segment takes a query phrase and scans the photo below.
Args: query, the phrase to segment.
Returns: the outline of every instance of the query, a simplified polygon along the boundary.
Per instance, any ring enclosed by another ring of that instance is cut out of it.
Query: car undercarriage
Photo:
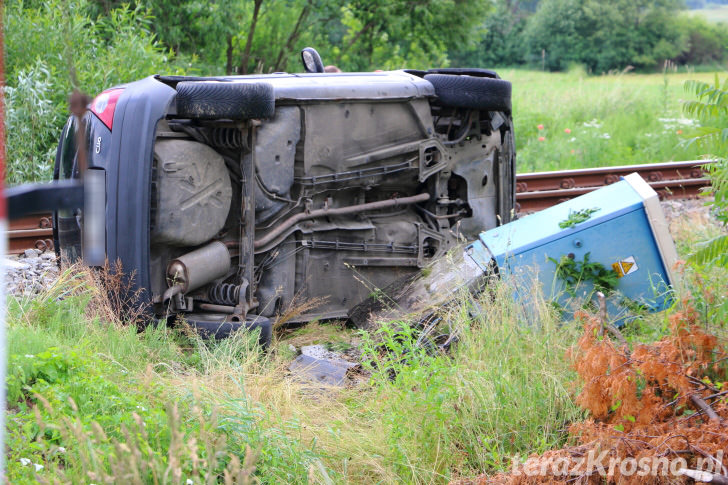
[[[510,84],[490,72],[395,71],[386,73],[282,74],[220,78],[155,77],[153,81],[173,90],[163,116],[155,124],[149,164],[148,239],[135,240],[132,234],[143,228],[120,229],[118,214],[114,245],[148,244],[148,258],[130,269],[143,274],[143,284],[150,307],[157,318],[180,314],[203,331],[219,336],[243,325],[279,315],[304,302],[315,302],[293,317],[294,321],[346,317],[349,310],[374,292],[420,270],[460,242],[474,238],[481,231],[509,221],[513,217],[515,156],[510,106]],[[106,199],[118,213],[126,201],[118,195]],[[107,186],[111,181],[109,157],[95,164],[107,171]],[[59,233],[61,251],[68,249],[69,231]],[[115,127],[113,137],[134,137]],[[119,157],[119,173],[129,169]],[[507,87],[507,96],[498,96]]]

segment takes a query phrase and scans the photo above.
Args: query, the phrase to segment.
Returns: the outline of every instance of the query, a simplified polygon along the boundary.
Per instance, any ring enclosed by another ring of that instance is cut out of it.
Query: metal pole
[[[5,483],[5,448],[4,443],[6,424],[5,418],[6,414],[6,370],[8,356],[6,338],[6,306],[4,257],[7,252],[7,209],[4,191],[4,182],[6,149],[5,136],[5,113],[4,90],[0,91],[0,235],[0,358],[0,450],[4,450],[0,455],[0,482]],[[5,87],[4,58],[4,29],[0,29],[0,86]],[[2,13],[3,2],[0,0],[0,17]]]

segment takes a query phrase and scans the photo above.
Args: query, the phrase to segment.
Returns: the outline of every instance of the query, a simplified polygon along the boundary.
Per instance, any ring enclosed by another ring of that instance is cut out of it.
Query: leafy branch
[[[716,73],[715,80],[712,84],[694,80],[685,82],[685,90],[695,95],[697,99],[685,103],[683,109],[687,114],[697,118],[701,124],[689,141],[706,149],[717,160],[708,167],[711,184],[710,190],[715,198],[713,203],[717,217],[724,225],[728,224],[728,161],[725,156],[728,151],[728,78],[721,83]],[[689,261],[702,266],[711,265],[728,268],[728,237],[724,234],[701,244],[695,252],[688,257]]]
[[[571,297],[576,297],[576,291],[579,285],[589,282],[593,283],[593,288],[589,295],[590,298],[595,292],[600,291],[606,294],[610,293],[616,289],[618,282],[618,275],[614,270],[608,269],[600,263],[590,261],[590,253],[586,253],[582,261],[577,261],[573,258],[563,254],[558,261],[552,257],[548,257],[548,260],[556,265],[556,277],[565,283],[565,290]]]
[[[590,219],[592,214],[600,210],[600,208],[588,208],[575,211],[570,210],[567,218],[559,223],[559,227],[562,229],[573,227],[578,224],[586,221]]]

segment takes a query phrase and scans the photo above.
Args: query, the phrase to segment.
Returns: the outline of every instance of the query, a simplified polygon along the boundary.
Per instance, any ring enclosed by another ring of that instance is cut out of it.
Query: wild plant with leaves
[[[695,143],[708,155],[716,161],[708,167],[711,184],[710,191],[714,197],[713,205],[716,217],[724,226],[728,225],[728,78],[721,83],[716,73],[714,83],[691,81],[686,82],[685,89],[696,96],[696,100],[689,101],[684,104],[684,109],[687,114],[698,119],[701,123],[688,143]],[[702,266],[715,265],[728,268],[728,234],[722,234],[702,244],[690,257],[690,261]]]

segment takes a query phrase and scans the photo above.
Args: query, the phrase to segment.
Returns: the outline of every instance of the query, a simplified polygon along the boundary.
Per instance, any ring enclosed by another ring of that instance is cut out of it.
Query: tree
[[[326,51],[344,70],[391,69],[407,67],[423,68],[449,64],[448,51],[457,49],[480,39],[474,32],[481,24],[490,7],[490,2],[483,0],[468,1],[464,0],[354,0],[341,6],[340,30],[334,26],[333,31],[344,32],[340,45],[335,45]]]
[[[64,122],[68,115],[68,96],[74,87],[93,95],[113,85],[141,78],[159,72],[178,72],[172,61],[172,56],[159,45],[149,30],[149,19],[142,8],[121,7],[110,10],[108,16],[95,19],[89,16],[89,4],[84,0],[48,0],[44,2],[7,1],[4,6],[6,67],[6,124],[8,163],[6,176],[11,183],[48,179],[52,173],[53,155]]]
[[[474,46],[461,46],[450,54],[455,66],[469,67],[513,66],[523,64],[525,59],[525,48],[522,35],[531,9],[535,8],[535,1],[523,2],[516,0],[497,0],[494,11],[487,16],[479,31],[475,31],[481,39]]]
[[[702,65],[722,63],[728,55],[726,48],[728,45],[728,29],[722,24],[709,23],[704,19],[697,16],[685,15],[681,18],[681,22],[687,34],[687,49],[675,59],[675,63],[682,64]]]
[[[545,52],[545,68],[552,70],[563,70],[573,63],[584,64],[591,72],[600,73],[629,66],[637,68],[648,68],[660,65],[664,60],[676,57],[687,49],[687,37],[679,22],[677,14],[680,7],[679,0],[616,0],[608,3],[595,0],[544,0],[528,23],[524,36],[531,60],[536,60]]]
[[[235,71],[239,73],[289,71],[300,71],[302,67],[299,55],[300,50],[308,45],[317,45],[317,40],[323,38],[330,22],[335,18],[334,7],[327,0],[254,0],[254,4],[239,33],[232,38],[231,45],[239,60]]]

